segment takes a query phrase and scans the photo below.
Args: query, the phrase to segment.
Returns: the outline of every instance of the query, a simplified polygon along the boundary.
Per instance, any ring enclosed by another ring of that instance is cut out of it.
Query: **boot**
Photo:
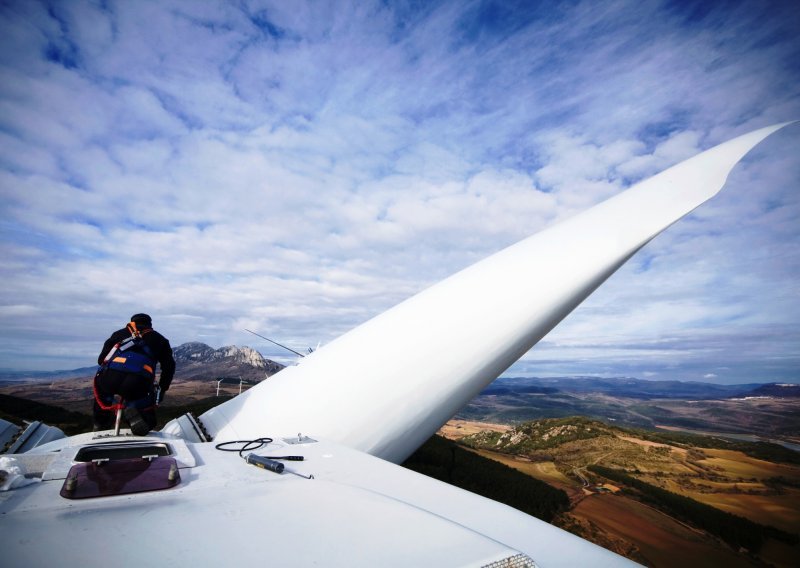
[[[144,419],[139,411],[133,407],[129,407],[124,410],[124,416],[127,422],[129,423],[132,433],[137,436],[145,436],[150,431],[151,427]]]

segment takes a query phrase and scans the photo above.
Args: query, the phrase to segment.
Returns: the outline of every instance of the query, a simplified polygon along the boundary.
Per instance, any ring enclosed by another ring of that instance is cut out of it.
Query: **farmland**
[[[554,524],[644,564],[652,566],[693,565],[751,566],[755,563],[764,562],[778,566],[793,566],[800,549],[791,536],[800,533],[800,465],[756,458],[742,451],[703,447],[723,444],[697,438],[697,446],[689,445],[683,435],[680,442],[656,441],[634,430],[617,428],[600,422],[577,417],[523,423],[503,431],[499,424],[479,432],[480,423],[464,424],[458,429],[443,429],[442,433],[480,454],[565,491],[570,499],[570,509],[553,520]],[[596,471],[600,466],[624,473],[631,479],[666,493],[688,498],[701,508],[707,506],[764,527],[768,536],[774,528],[784,539],[766,536],[760,544],[748,550],[732,544],[660,503],[646,499],[628,484],[598,475]],[[755,445],[750,453],[758,453],[764,450]]]

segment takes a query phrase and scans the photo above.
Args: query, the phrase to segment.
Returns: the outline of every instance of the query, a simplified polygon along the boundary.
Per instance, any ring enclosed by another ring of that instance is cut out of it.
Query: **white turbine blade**
[[[717,193],[735,164],[757,143],[784,125],[776,125],[736,138],[677,165],[584,212],[501,251],[431,287],[356,328],[240,396],[207,412],[201,418],[215,440],[252,439],[264,435],[306,433],[330,439],[392,461],[401,462],[472,398],[526,352],[649,240]]]

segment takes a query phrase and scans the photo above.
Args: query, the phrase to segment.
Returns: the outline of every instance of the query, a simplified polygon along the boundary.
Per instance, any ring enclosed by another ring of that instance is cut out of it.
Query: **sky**
[[[174,346],[194,340],[216,347],[247,344],[279,362],[293,362],[292,355],[244,331],[248,328],[299,351],[321,345],[469,264],[603,200],[687,157],[756,128],[800,118],[800,6],[797,2],[619,1],[510,2],[472,1],[389,2],[13,1],[0,1],[0,365],[2,369],[51,370],[92,366],[104,340],[137,312],[146,312]],[[505,375],[510,376],[624,376],[731,383],[800,381],[800,123],[772,135],[735,167],[723,192],[650,243]]]

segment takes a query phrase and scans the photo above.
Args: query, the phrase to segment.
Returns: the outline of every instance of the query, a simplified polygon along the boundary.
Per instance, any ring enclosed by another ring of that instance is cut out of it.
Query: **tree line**
[[[754,458],[772,462],[800,465],[800,453],[775,443],[762,441],[756,442],[738,441],[715,436],[711,433],[704,435],[670,431],[653,431],[641,429],[621,428],[621,430],[629,432],[643,439],[659,443],[674,445],[691,446],[699,448],[728,450],[737,451]]]
[[[760,524],[739,516],[721,510],[688,497],[671,492],[632,477],[624,471],[597,465],[588,465],[589,471],[635,490],[643,501],[675,518],[698,527],[719,538],[735,549],[744,548],[753,553],[757,553],[767,538],[774,538],[793,545],[800,540],[798,536],[770,526]]]
[[[557,514],[569,508],[569,498],[565,492],[498,462],[483,457],[459,446],[455,443],[439,436],[433,436],[402,464],[406,468],[505,504],[545,521],[551,521]]]

